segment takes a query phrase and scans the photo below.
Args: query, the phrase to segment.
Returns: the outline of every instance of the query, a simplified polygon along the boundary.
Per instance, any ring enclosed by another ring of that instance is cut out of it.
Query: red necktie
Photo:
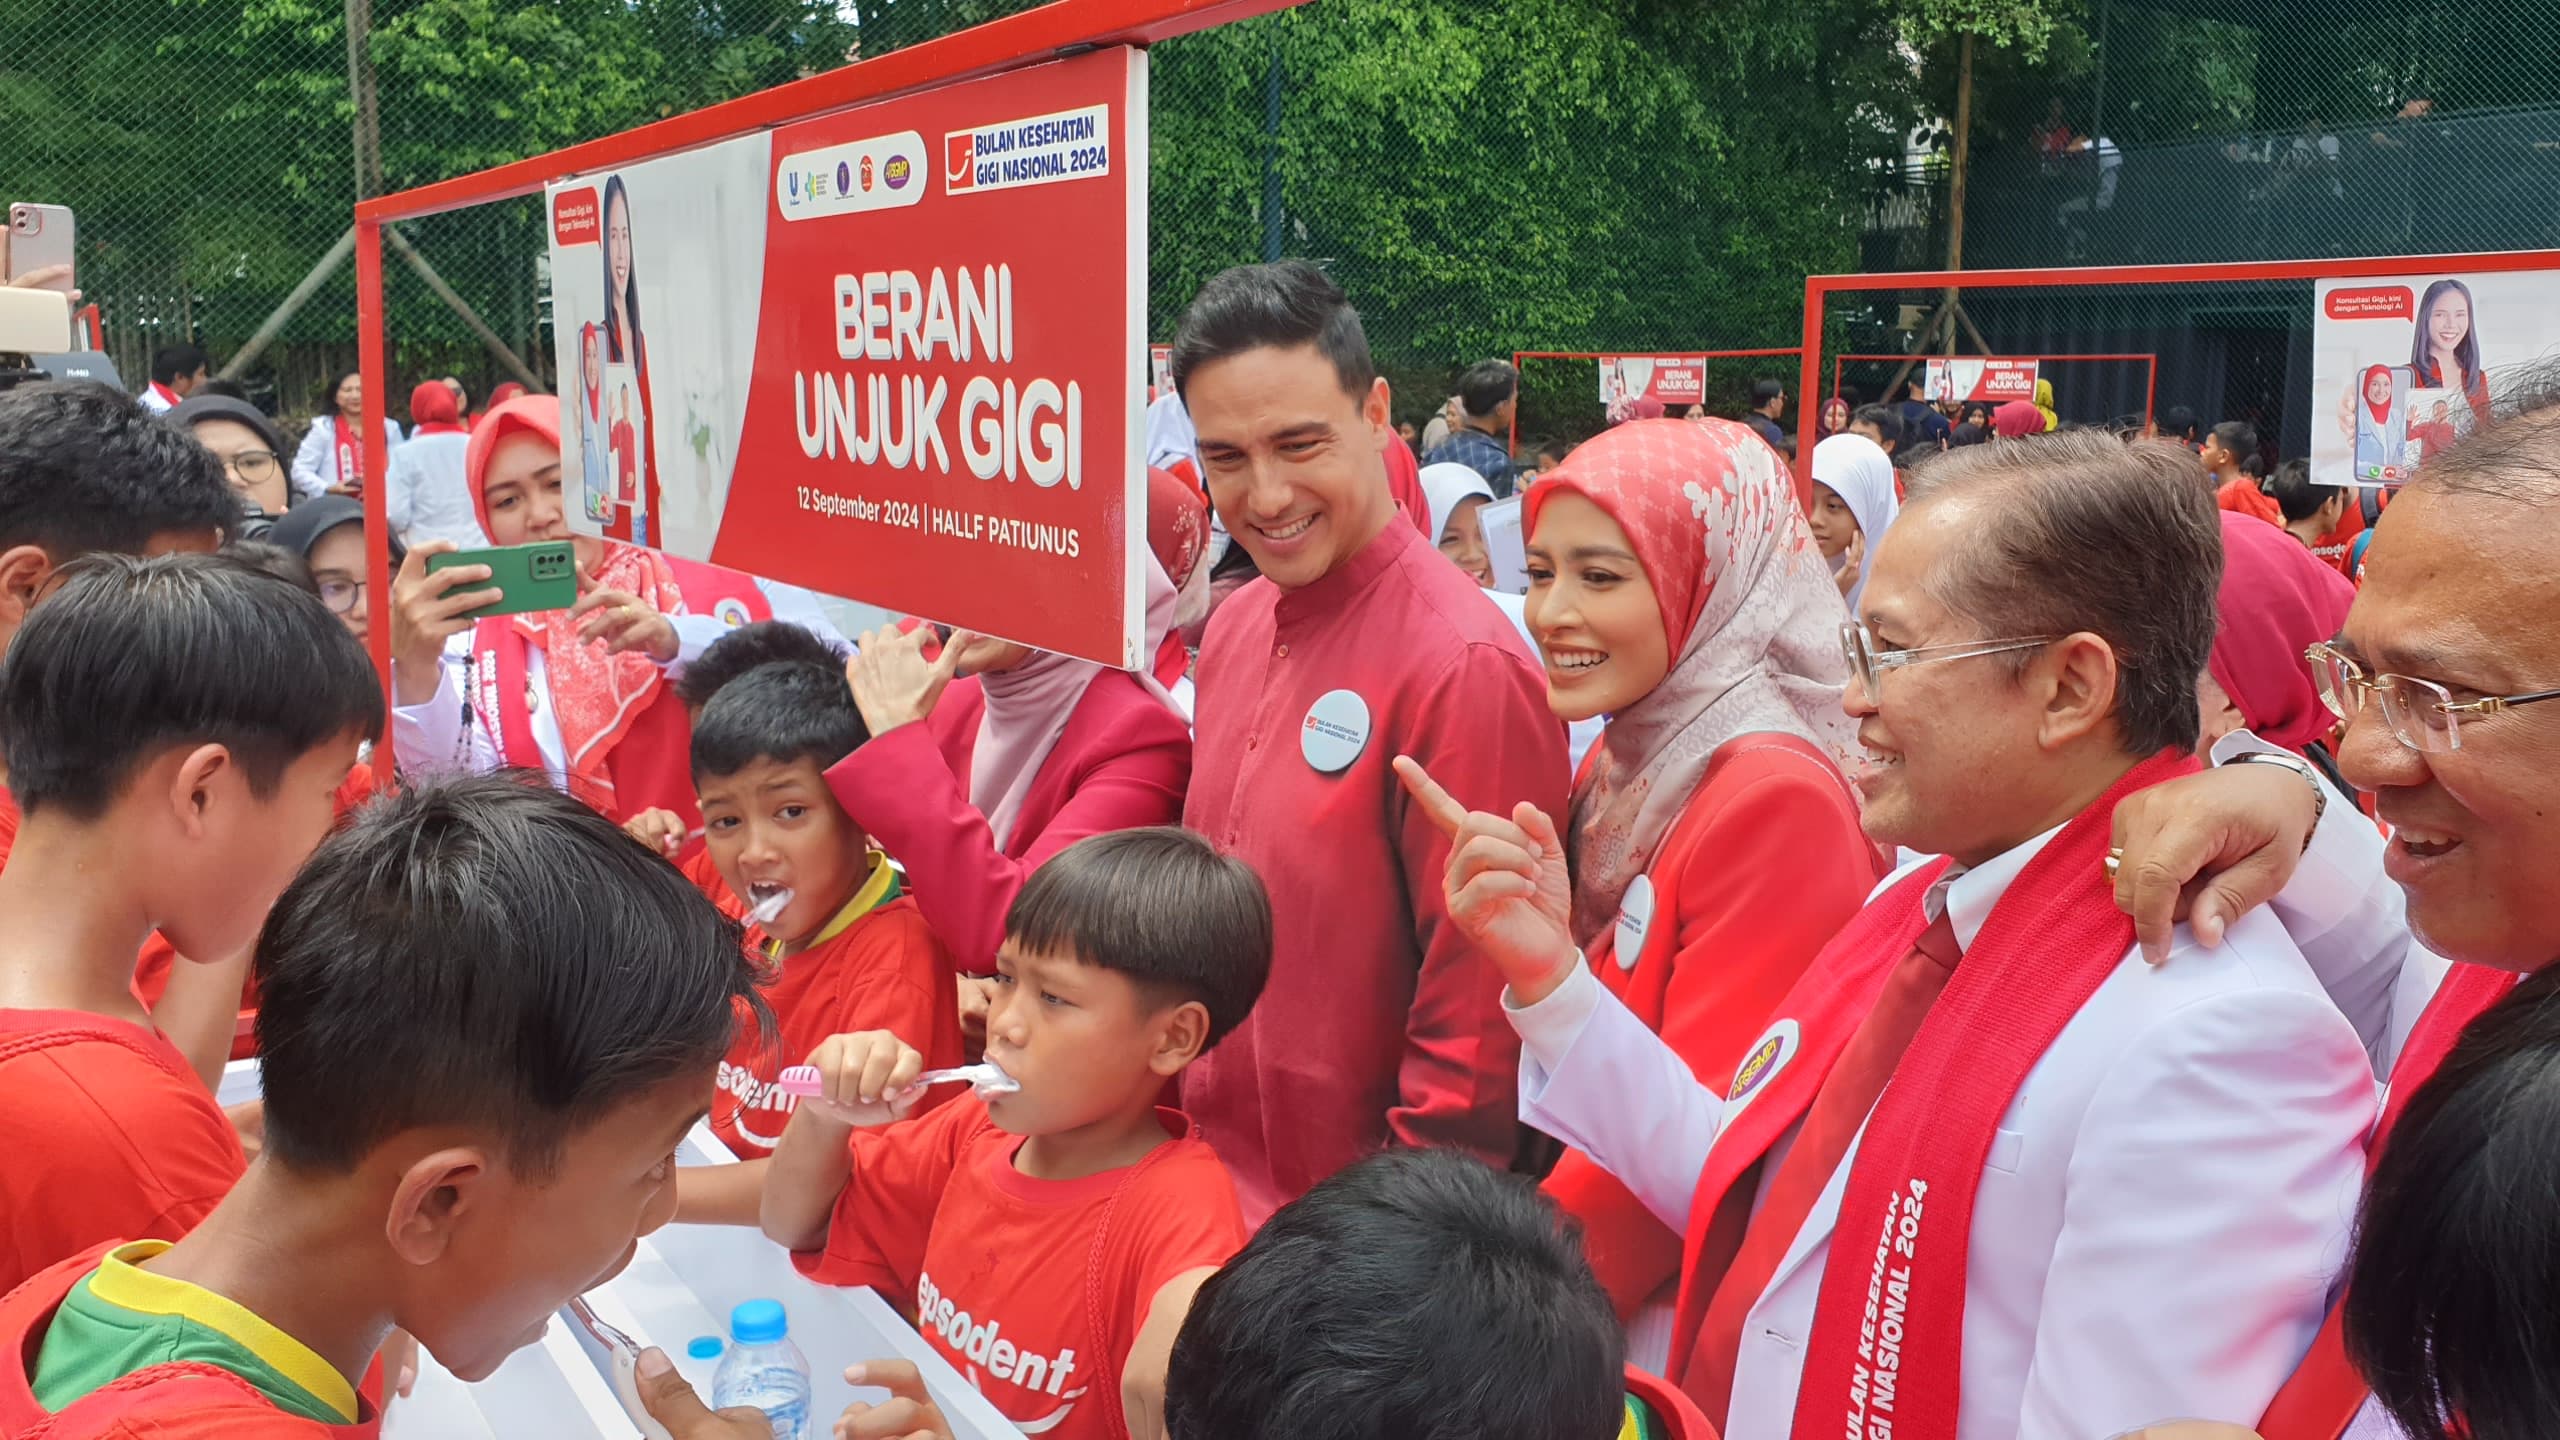
[[[1726,1421],[1745,1321],[1849,1149],[1931,1007],[1951,979],[1961,953],[1949,920],[1943,915],[1925,931],[1887,979],[1877,999],[1820,1088],[1758,1211],[1751,1217],[1737,1254],[1713,1293],[1684,1377],[1684,1388],[1720,1426]]]

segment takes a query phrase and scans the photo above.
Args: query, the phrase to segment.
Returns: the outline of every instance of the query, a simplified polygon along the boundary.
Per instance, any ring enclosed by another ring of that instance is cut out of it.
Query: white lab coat
[[[334,415],[323,415],[314,419],[304,436],[290,467],[292,488],[295,494],[306,498],[319,495],[336,485],[361,485],[363,476],[339,476]],[[387,419],[383,422],[387,447],[395,449],[402,443],[403,433],[398,423]]]
[[[479,525],[465,470],[469,436],[462,433],[419,435],[401,444],[388,459],[386,473],[386,512],[390,530],[409,549],[433,540],[449,540],[460,548],[480,548],[491,543]]]
[[[504,767],[500,742],[477,723],[464,704],[472,659],[472,630],[450,637],[442,653],[436,692],[425,704],[392,707],[392,734],[400,767],[411,775],[484,773]],[[546,773],[555,785],[565,784],[565,743],[548,696],[546,655],[540,649],[527,648],[529,727]],[[756,578],[774,618],[795,624],[850,652],[852,647],[825,614],[814,593],[783,583]],[[679,638],[678,656],[665,667],[672,677],[731,629],[727,621],[710,614],[677,614],[668,617]]]
[[[2309,1347],[2346,1254],[2376,1101],[2369,1060],[2274,917],[2256,914],[2234,925],[2219,949],[2203,950],[2181,926],[2168,964],[2154,969],[2130,950],[2028,1075],[1994,1134],[1970,1229],[1959,1427],[1961,1440],[2096,1440],[2172,1416],[2253,1423]],[[1523,1037],[1521,1117],[1599,1160],[1671,1227],[1686,1231],[1693,1188],[1722,1117],[1723,1101],[1697,1084],[1680,1058],[1584,970],[1539,1005],[1509,1012]],[[1833,1176],[1747,1320],[1725,1435],[1730,1440],[1780,1440],[1789,1434],[1821,1277],[1849,1166]],[[1950,914],[1960,944],[1970,945],[2000,894],[2052,833],[1932,888],[1928,909]]]

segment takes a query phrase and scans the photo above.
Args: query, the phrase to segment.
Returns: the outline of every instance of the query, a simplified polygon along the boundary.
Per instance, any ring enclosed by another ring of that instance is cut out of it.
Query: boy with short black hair
[[[183,955],[222,958],[245,951],[271,903],[334,821],[336,790],[385,718],[380,687],[363,653],[314,596],[225,557],[183,555],[147,560],[100,554],[69,567],[65,583],[23,627],[0,668],[0,748],[25,817],[11,863],[0,875],[0,1137],[0,1291],[104,1239],[175,1238],[204,1217],[238,1176],[245,1161],[231,1123],[131,991],[137,954],[156,926]]]
[[[1533,1185],[1450,1151],[1388,1151],[1339,1172],[1272,1217],[1244,1249],[1201,1286],[1174,1345],[1165,1384],[1165,1430],[1176,1440],[1712,1440],[1703,1418],[1667,1383],[1622,1369],[1622,1335],[1614,1312],[1567,1223]]]
[[[1122,1435],[1121,1371],[1163,1296],[1179,1302],[1245,1238],[1233,1184],[1182,1113],[1158,1107],[1167,1082],[1244,1020],[1269,976],[1271,906],[1254,871],[1185,830],[1159,827],[1098,834],[1068,848],[1036,870],[1009,911],[986,1055],[1020,1086],[1015,1092],[955,1099],[921,1121],[872,1130],[907,1113],[924,1059],[896,1036],[877,1032],[833,1037],[812,1054],[822,1095],[799,1108],[775,1157],[764,1200],[763,1225],[814,1279],[913,1298],[920,1330],[949,1362],[972,1369],[989,1401],[1027,1431],[1067,1440]]]
[[[45,1271],[0,1303],[0,1436],[370,1436],[378,1417],[360,1413],[355,1389],[388,1329],[405,1328],[455,1376],[477,1381],[538,1335],[562,1303],[611,1277],[673,1207],[674,1149],[704,1113],[740,1007],[759,1012],[737,928],[588,806],[510,776],[485,776],[414,788],[365,808],[320,848],[276,905],[259,943],[259,1039],[267,1096],[264,1152],[215,1211],[178,1243],[100,1244]]]
[[[1881,404],[1873,404],[1857,408],[1853,413],[1847,433],[1862,435],[1874,442],[1890,456],[1899,457],[1906,431],[1905,418],[1896,406]]]
[[[774,907],[751,933],[766,968],[763,988],[779,1028],[778,1042],[745,1033],[720,1069],[712,1128],[742,1159],[761,1160],[779,1143],[798,1100],[780,1089],[780,1074],[831,1035],[884,1029],[910,1038],[934,1066],[956,1065],[964,1058],[952,964],[889,863],[845,812],[826,782],[825,772],[869,738],[842,674],[830,665],[790,659],[761,665],[735,678],[714,695],[693,728],[692,759],[707,855],[727,888],[750,907]],[[699,1170],[686,1176],[683,1218],[718,1223],[757,1224],[762,1165]]]

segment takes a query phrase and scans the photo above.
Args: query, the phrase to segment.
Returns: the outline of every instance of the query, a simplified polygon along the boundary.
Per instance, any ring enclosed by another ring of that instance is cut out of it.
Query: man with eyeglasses
[[[2324,698],[2344,722],[2336,753],[2345,779],[2372,796],[2387,839],[2342,798],[2268,766],[2225,766],[2151,791],[2117,813],[2120,899],[2146,937],[2161,936],[2192,901],[2194,930],[2210,938],[2269,900],[2361,1035],[2390,1094],[2377,1146],[2468,1025],[2560,954],[2560,704],[2560,561],[2546,516],[2560,493],[2560,408],[2545,408],[2497,422],[2435,456],[2384,513],[2368,553],[2365,580],[2339,636],[2308,654]],[[2371,1399],[2332,1325],[2260,1427],[2273,1440],[2326,1440],[2341,1433],[2391,1435],[2394,1415],[2426,1410],[2443,1397],[2416,1393],[2417,1377],[2402,1376]],[[2517,1204],[2548,1204],[2548,1194],[2519,1189]]]
[[[267,416],[248,402],[217,395],[193,395],[169,409],[166,419],[187,429],[223,465],[226,478],[246,506],[269,518],[283,515],[291,499],[289,469],[281,456],[282,440]]]
[[[2197,684],[2214,632],[2221,548],[2218,516],[2183,450],[2083,432],[2030,447],[1974,447],[1935,461],[1880,547],[1846,645],[1854,677],[1844,698],[1870,758],[1858,780],[1870,836],[1930,856],[1890,878],[1782,1002],[1726,1094],[1712,1094],[1589,973],[1566,928],[1567,864],[1551,820],[1526,805],[1505,816],[1463,812],[1415,769],[1405,779],[1452,838],[1449,911],[1504,974],[1506,1012],[1523,1037],[1522,1118],[1590,1154],[1687,1238],[1668,1374],[1733,1438],[1888,1433],[1900,1440],[2101,1437],[2171,1414],[2253,1419],[2311,1344],[2345,1239],[2375,1095],[2357,1040],[2279,925],[2257,916],[2208,953],[2177,931],[2173,964],[2147,967],[2107,882],[2108,814],[2122,797],[2194,768]]]

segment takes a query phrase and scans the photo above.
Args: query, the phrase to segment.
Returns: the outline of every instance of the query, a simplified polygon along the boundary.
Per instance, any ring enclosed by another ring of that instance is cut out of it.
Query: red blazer
[[[1090,683],[1030,790],[1010,842],[999,851],[986,818],[969,802],[967,777],[985,702],[975,678],[953,682],[927,721],[875,736],[827,772],[829,786],[851,818],[905,867],[918,907],[961,971],[991,973],[1011,901],[1037,865],[1081,838],[1118,829],[1179,824],[1191,768],[1192,740],[1189,726],[1128,674],[1115,670],[1102,673]]]
[[[1654,894],[1651,920],[1633,964],[1621,964],[1615,927],[1589,947],[1588,959],[1605,985],[1686,1060],[1699,1081],[1719,1093],[1805,968],[1860,908],[1882,873],[1879,853],[1862,833],[1853,793],[1833,762],[1805,740],[1756,732],[1730,740],[1715,752],[1695,793],[1666,836],[1646,874]],[[1545,1184],[1550,1197],[1585,1225],[1585,1251],[1624,1317],[1679,1274],[1682,1240],[1587,1155],[1569,1150]]]

